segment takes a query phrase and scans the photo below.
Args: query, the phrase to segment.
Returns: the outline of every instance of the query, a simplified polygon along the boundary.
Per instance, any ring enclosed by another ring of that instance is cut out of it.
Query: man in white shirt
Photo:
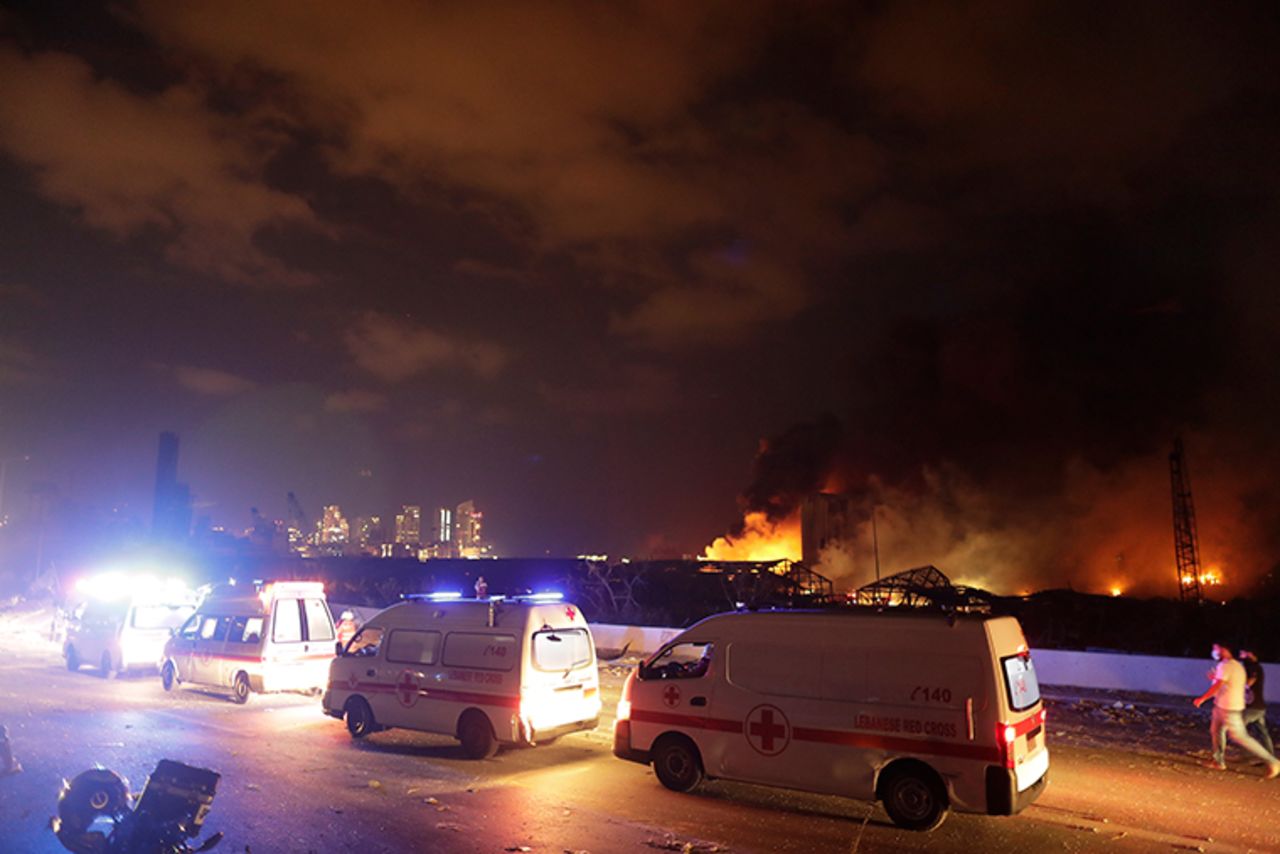
[[[1219,770],[1227,770],[1224,759],[1227,734],[1238,744],[1268,763],[1269,768],[1266,778],[1270,779],[1280,776],[1280,761],[1246,732],[1243,722],[1242,713],[1245,707],[1246,672],[1243,666],[1234,656],[1230,648],[1223,644],[1213,644],[1212,657],[1219,662],[1210,675],[1211,685],[1205,693],[1193,701],[1196,708],[1212,697],[1214,702],[1210,733],[1214,756],[1208,765]]]

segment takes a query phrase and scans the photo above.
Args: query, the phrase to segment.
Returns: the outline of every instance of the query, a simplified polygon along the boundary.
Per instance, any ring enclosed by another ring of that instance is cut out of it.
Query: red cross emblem
[[[357,688],[359,680],[358,675],[354,671],[349,675],[348,680],[349,689],[353,691]]]
[[[779,755],[789,744],[791,735],[789,723],[784,713],[778,707],[765,704],[756,707],[748,714],[745,731],[749,744],[759,753],[766,756]]]
[[[662,693],[663,703],[669,707],[675,707],[680,704],[681,694],[679,687],[674,684],[669,684],[664,689]]]
[[[564,612],[567,618],[572,622],[575,618],[577,613],[575,608],[571,606],[566,607]]]
[[[418,700],[419,688],[414,675],[411,671],[406,670],[401,673],[398,681],[395,686],[395,693],[400,704],[407,708],[414,706]]]

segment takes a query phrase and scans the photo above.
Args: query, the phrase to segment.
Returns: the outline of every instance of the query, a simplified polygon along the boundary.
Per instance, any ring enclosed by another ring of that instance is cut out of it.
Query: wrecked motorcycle
[[[114,772],[101,767],[83,772],[64,785],[58,800],[58,814],[50,824],[63,847],[77,854],[193,854],[211,849],[221,841],[223,833],[213,834],[196,848],[187,843],[199,835],[215,794],[220,774],[169,760],[160,760],[132,808],[127,779]]]

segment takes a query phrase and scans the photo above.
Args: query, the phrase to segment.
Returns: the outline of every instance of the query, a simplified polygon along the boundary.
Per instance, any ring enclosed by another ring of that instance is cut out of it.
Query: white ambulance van
[[[87,580],[76,589],[87,597],[69,628],[63,650],[68,670],[77,671],[85,664],[96,665],[103,676],[137,670],[159,668],[165,645],[173,630],[184,623],[196,609],[198,594],[179,581],[164,582],[148,577],[134,577],[110,573]]]
[[[410,597],[370,618],[332,664],[322,707],[329,716],[346,719],[348,731],[357,739],[380,730],[397,727],[457,737],[469,758],[490,758],[500,746],[546,744],[568,733],[595,729],[601,706],[594,642],[580,610],[552,594],[525,597],[443,601],[438,597]]]
[[[255,590],[242,587],[218,588],[205,598],[197,611],[167,643],[160,677],[167,692],[181,683],[228,690],[236,703],[245,703],[251,694],[286,691],[319,693],[327,682],[329,664],[335,656],[336,633],[321,582],[286,581],[266,584]]]
[[[942,822],[948,809],[997,815],[1014,815],[1036,799],[1046,786],[1049,758],[1045,738],[1045,714],[1034,669],[1020,625],[1014,618],[845,608],[841,611],[741,612],[712,616],[681,632],[626,678],[613,733],[615,756],[652,765],[661,783],[676,791],[692,791],[705,778],[721,778],[880,801],[896,825],[928,831]]]

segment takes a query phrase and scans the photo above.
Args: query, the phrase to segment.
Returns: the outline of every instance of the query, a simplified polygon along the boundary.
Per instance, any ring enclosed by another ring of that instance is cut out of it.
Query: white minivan
[[[161,673],[162,686],[168,692],[181,683],[228,690],[236,703],[245,703],[251,694],[286,691],[319,693],[327,682],[329,662],[335,657],[336,632],[321,582],[286,581],[266,584],[256,591],[242,587],[219,588],[206,597],[196,612],[167,643]]]
[[[413,596],[370,617],[331,665],[328,687],[322,700],[325,713],[343,719],[354,739],[394,727],[455,736],[471,758],[490,758],[501,745],[542,745],[568,733],[595,729],[601,706],[594,642],[579,608],[554,596],[537,594],[527,597],[457,600]]]
[[[692,791],[705,778],[721,778],[880,801],[896,825],[927,831],[941,823],[948,809],[997,815],[1013,815],[1035,800],[1046,786],[1049,756],[1045,741],[1045,716],[1034,669],[1020,625],[1013,617],[950,615],[905,610],[843,609],[838,611],[742,612],[712,616],[683,631],[630,674],[625,683],[615,722],[614,755],[653,765],[658,779],[671,790]]]
[[[95,665],[104,676],[136,670],[154,669],[160,666],[165,644],[174,629],[184,623],[196,609],[198,595],[181,584],[134,584],[118,581],[114,588],[101,585],[82,606],[69,626],[63,650],[68,670],[77,671],[85,664]]]

